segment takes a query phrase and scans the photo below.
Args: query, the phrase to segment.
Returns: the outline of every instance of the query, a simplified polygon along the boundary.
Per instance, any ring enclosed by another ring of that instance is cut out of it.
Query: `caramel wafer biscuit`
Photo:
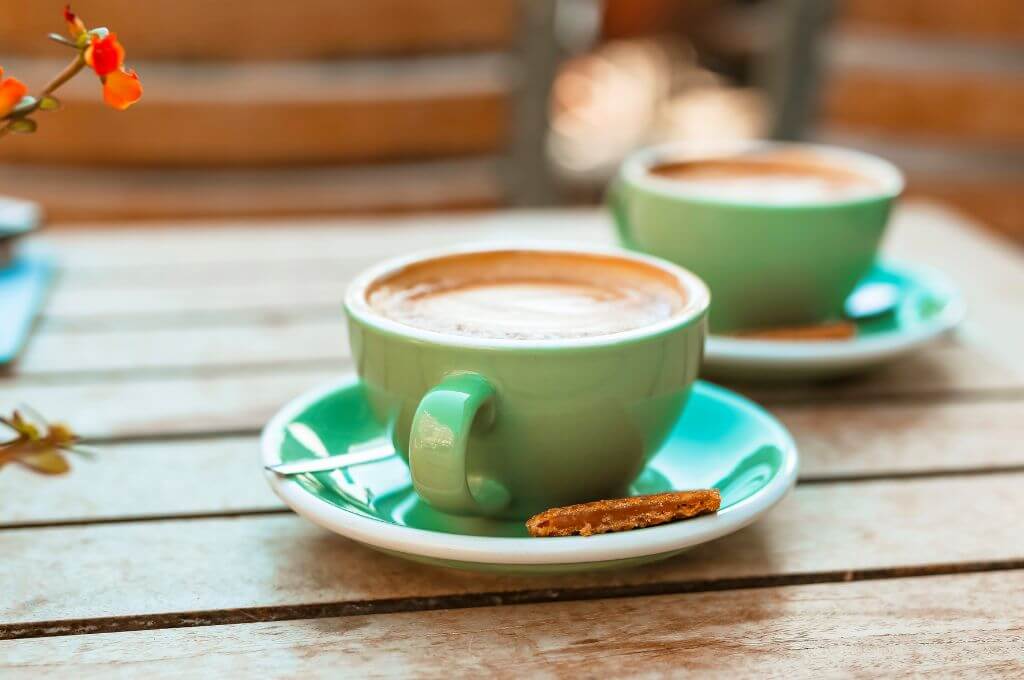
[[[720,493],[717,489],[668,492],[650,495],[599,501],[549,509],[528,519],[526,525],[531,536],[538,537],[579,535],[583,536],[641,528],[688,518],[718,511],[721,502]]]
[[[746,339],[774,340],[783,341],[812,341],[845,340],[855,337],[858,329],[854,323],[847,321],[833,322],[806,326],[760,329],[737,334],[737,336]]]

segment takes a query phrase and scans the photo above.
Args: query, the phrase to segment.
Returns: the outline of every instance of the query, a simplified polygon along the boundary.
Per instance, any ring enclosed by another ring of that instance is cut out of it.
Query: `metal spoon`
[[[285,476],[314,472],[320,472],[340,469],[352,466],[380,461],[397,455],[391,446],[385,448],[371,449],[319,458],[312,458],[299,461],[281,463],[265,466],[266,470]]]
[[[876,282],[859,286],[847,299],[844,306],[844,315],[851,320],[863,320],[880,317],[891,312],[897,307],[900,297],[900,288],[892,283]]]
[[[389,437],[381,437],[349,447],[346,453],[330,455],[326,447],[313,429],[304,423],[295,422],[288,425],[287,429],[290,435],[318,457],[296,461],[265,465],[265,469],[283,476],[343,469],[352,466],[374,462],[392,457],[396,454]]]

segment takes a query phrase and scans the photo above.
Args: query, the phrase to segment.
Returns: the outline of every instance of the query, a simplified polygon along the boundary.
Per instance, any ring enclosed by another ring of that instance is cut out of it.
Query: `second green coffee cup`
[[[651,168],[664,163],[722,156],[723,150],[714,153],[690,151],[685,146],[673,145],[644,149],[627,159],[609,189],[608,200],[623,246],[664,258],[695,272],[710,287],[713,303],[708,322],[713,333],[727,333],[763,327],[807,324],[840,317],[846,299],[873,264],[894,200],[903,189],[903,177],[895,166],[879,158],[854,151],[815,145],[760,142],[730,147],[728,153],[763,148],[798,149],[869,178],[878,186],[878,190],[858,197],[787,202],[760,202],[739,197],[713,198],[674,180],[650,174]]]

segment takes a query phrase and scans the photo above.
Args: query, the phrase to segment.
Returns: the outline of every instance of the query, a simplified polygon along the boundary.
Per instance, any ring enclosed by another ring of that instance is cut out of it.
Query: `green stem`
[[[6,122],[0,127],[0,138],[9,133],[11,125],[17,120],[25,117],[36,111],[41,104],[42,98],[51,94],[79,73],[85,66],[84,54],[81,50],[72,61],[45,86],[34,104],[30,107],[15,113],[8,114],[5,118]]]

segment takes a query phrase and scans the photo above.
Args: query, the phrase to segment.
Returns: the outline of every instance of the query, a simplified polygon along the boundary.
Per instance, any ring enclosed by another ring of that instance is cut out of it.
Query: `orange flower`
[[[27,88],[25,84],[13,77],[4,79],[3,76],[3,69],[0,67],[0,117],[5,116],[13,110],[27,92]]]
[[[72,38],[77,38],[87,30],[83,22],[71,9],[70,5],[66,5],[63,11],[63,15],[68,27],[68,31]]]
[[[142,92],[142,87],[138,77],[134,70],[119,69],[109,74],[104,80],[104,100],[110,106],[118,110],[125,110],[141,98]]]
[[[86,63],[94,69],[104,86],[104,98],[107,104],[119,110],[124,110],[136,102],[142,95],[142,87],[135,70],[126,70],[123,66],[125,51],[123,47],[117,40],[115,34],[111,33],[102,38],[93,35],[84,55]]]

